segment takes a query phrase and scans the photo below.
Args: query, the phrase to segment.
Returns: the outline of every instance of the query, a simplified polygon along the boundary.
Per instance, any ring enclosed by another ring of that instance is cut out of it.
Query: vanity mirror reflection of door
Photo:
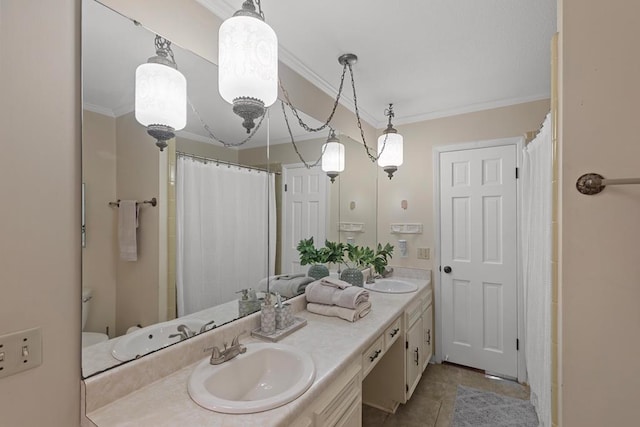
[[[304,133],[299,126],[290,119],[291,129],[299,135],[295,138],[298,156],[289,136],[281,139],[270,138],[267,157],[259,150],[245,150],[241,151],[242,161],[248,164],[266,166],[272,171],[283,172],[276,176],[277,247],[276,252],[276,274],[307,273],[308,266],[299,266],[299,254],[296,248],[299,241],[313,236],[316,247],[323,247],[326,240],[374,247],[377,243],[377,167],[367,156],[362,143],[336,131],[340,141],[345,147],[345,170],[331,183],[330,178],[321,170],[320,163],[316,165],[328,136],[328,130],[315,133]],[[281,108],[271,108],[271,117],[281,114]],[[330,265],[331,270],[342,270],[345,265]],[[307,118],[307,122],[316,123],[314,127],[319,127],[319,122]]]

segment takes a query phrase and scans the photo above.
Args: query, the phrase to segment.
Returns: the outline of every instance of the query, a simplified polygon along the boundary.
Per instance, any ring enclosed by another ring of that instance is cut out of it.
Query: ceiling
[[[279,39],[279,59],[333,97],[337,92],[342,67],[336,59],[343,53],[356,53],[359,58],[354,70],[359,108],[364,120],[380,129],[386,126],[384,110],[390,102],[394,103],[395,125],[548,98],[550,94],[550,41],[556,27],[556,0],[359,0],[339,1],[261,0],[266,20],[274,29]],[[116,117],[133,111],[134,75],[136,67],[154,54],[153,33],[94,1],[84,0],[83,5],[83,96],[85,108]],[[189,97],[204,120],[219,137],[232,143],[246,137],[238,119],[217,92],[217,66],[173,44],[178,69],[187,77]],[[265,145],[269,136],[271,145],[290,141],[279,103],[271,108],[268,133],[266,122],[253,140],[242,148]],[[221,18],[228,18],[241,6],[242,0],[197,0]],[[192,110],[188,108],[188,124],[181,136],[213,142]],[[297,141],[319,136],[303,131],[289,114],[292,131]],[[347,80],[341,103],[353,111],[352,92]],[[307,117],[306,122],[317,127],[319,122]]]
[[[336,59],[343,53],[355,53],[359,58],[354,70],[359,108],[364,119],[378,128],[383,128],[386,122],[383,112],[388,103],[394,103],[396,125],[548,98],[550,94],[550,41],[556,30],[556,0],[329,0],[317,1],[285,0],[261,0],[267,24],[272,26],[279,39],[279,59],[332,96],[338,91],[341,68]],[[196,0],[225,20],[241,7],[242,0]],[[353,109],[352,103],[347,99],[344,106]],[[352,99],[351,88],[345,94]]]

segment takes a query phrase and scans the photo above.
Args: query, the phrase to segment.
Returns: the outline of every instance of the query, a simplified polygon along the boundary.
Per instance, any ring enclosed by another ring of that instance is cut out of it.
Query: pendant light
[[[345,150],[344,146],[335,135],[335,131],[332,129],[329,137],[326,142],[322,147],[322,170],[330,177],[331,183],[335,182],[335,178],[339,175],[339,173],[344,171],[345,167]]]
[[[378,163],[388,175],[389,179],[391,179],[398,168],[403,162],[403,138],[392,125],[391,121],[394,116],[393,108],[393,104],[389,104],[389,108],[385,111],[385,115],[389,117],[388,125],[381,136],[378,139]]]
[[[156,144],[162,152],[167,145],[167,141],[175,136],[175,131],[183,129],[186,125],[186,78],[178,71],[171,48],[171,42],[157,35],[155,39],[156,56],[149,58],[147,62],[137,67],[135,77],[135,117],[138,122],[147,128],[147,133],[157,140]]]
[[[230,18],[223,22],[219,30],[219,70],[218,74],[219,92],[223,99],[233,105],[233,111],[243,119],[243,124],[248,134],[255,125],[254,120],[264,115],[266,107],[270,106],[276,101],[278,92],[277,86],[278,80],[278,58],[277,51],[278,47],[277,36],[271,27],[264,22],[264,16],[261,9],[257,13],[253,0],[246,0],[238,11]],[[257,1],[259,8],[261,2]]]

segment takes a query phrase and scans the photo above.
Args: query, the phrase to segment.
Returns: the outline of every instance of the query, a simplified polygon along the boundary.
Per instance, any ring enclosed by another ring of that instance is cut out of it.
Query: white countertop
[[[280,341],[280,343],[291,345],[306,351],[312,356],[316,369],[316,378],[310,389],[297,399],[283,406],[264,412],[242,415],[223,414],[204,409],[192,401],[187,392],[188,378],[198,361],[86,415],[99,427],[118,426],[122,427],[203,426],[286,426],[291,424],[316,397],[356,358],[403,312],[410,302],[430,288],[429,281],[401,278],[418,284],[418,291],[404,294],[384,294],[370,291],[372,310],[367,316],[353,323],[338,318],[321,316],[306,311],[298,312],[296,316],[305,318],[309,322],[306,326]],[[240,342],[258,341],[251,337]]]

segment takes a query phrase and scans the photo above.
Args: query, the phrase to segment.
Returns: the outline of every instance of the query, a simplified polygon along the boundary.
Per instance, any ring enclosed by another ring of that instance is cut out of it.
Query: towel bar
[[[617,185],[640,184],[640,178],[605,179],[603,176],[595,173],[588,173],[579,177],[576,183],[576,187],[579,192],[586,195],[592,195],[600,193],[608,185]]]
[[[137,205],[141,204],[149,204],[154,207],[158,206],[157,205],[157,200],[154,196],[151,200],[145,200],[142,202],[136,202]],[[119,207],[120,201],[120,199],[119,199],[115,202],[109,202],[108,205],[112,207]]]

